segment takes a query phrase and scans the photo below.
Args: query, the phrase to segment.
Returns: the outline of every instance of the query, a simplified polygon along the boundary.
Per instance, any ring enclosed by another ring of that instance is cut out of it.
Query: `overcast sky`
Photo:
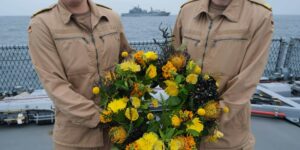
[[[138,5],[141,7],[149,10],[151,6],[156,9],[167,10],[165,11],[170,11],[173,15],[178,13],[180,5],[188,0],[93,0],[98,3],[106,5],[112,8],[119,13],[127,12],[131,8]],[[57,0],[1,0],[0,11],[0,16],[17,16],[21,15],[24,16],[28,16],[40,9],[44,8],[52,4],[57,2]],[[300,15],[300,10],[299,8],[300,4],[300,0],[267,0],[272,6],[275,14],[283,14],[296,15]]]

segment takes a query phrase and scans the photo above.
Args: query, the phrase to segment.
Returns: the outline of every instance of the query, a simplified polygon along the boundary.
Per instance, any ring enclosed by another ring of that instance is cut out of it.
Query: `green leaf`
[[[173,136],[176,130],[175,128],[168,128],[166,132],[166,139],[171,139]]]
[[[161,115],[160,119],[161,117],[160,121],[163,126],[163,128],[167,128],[167,127],[171,126],[171,118],[170,120],[171,113],[167,112],[165,112]]]
[[[187,130],[188,134],[189,134],[195,137],[197,137],[201,134],[200,133],[194,130],[190,129]]]
[[[179,84],[183,81],[184,81],[184,76],[182,75],[177,75],[175,79],[175,81],[178,85]]]
[[[137,128],[141,126],[144,122],[144,118],[143,117],[139,117],[138,120],[135,121],[134,127]]]
[[[180,98],[178,97],[177,97],[171,96],[173,97],[169,97],[167,103],[169,104],[167,105],[173,107],[174,106],[178,106],[181,102]]]
[[[159,130],[160,137],[161,137],[164,142],[166,138],[165,139],[165,134],[161,131],[163,130]]]
[[[149,124],[148,132],[153,132],[157,133],[159,131],[160,127],[160,126],[159,122],[154,121]]]

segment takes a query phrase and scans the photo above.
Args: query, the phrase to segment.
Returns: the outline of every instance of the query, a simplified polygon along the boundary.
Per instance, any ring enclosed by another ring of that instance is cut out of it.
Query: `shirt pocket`
[[[182,37],[182,44],[186,45],[187,46],[187,50],[190,55],[192,59],[196,60],[201,59],[203,51],[200,47],[201,42],[200,37],[200,33],[199,35],[195,34],[188,33],[184,33]]]
[[[230,76],[238,73],[244,57],[246,52],[247,46],[249,42],[249,38],[243,34],[239,34],[216,36],[212,41],[212,50],[211,52],[213,57],[212,57],[215,61],[226,62],[226,63],[219,64],[218,69],[220,71]]]
[[[119,31],[115,29],[110,29],[112,30],[107,30],[107,31],[102,33],[99,35],[99,39],[102,40],[103,46],[103,50],[101,54],[101,60],[103,61],[99,62],[103,65],[103,71],[107,71],[111,70],[112,66],[116,65],[117,64],[119,60],[120,48],[121,43],[120,42],[120,33]]]
[[[56,35],[54,38],[58,52],[61,58],[61,60],[63,64],[66,71],[67,75],[72,75],[76,74],[87,73],[91,70],[89,68],[91,65],[91,59],[92,55],[89,51],[88,45],[89,43],[88,39],[84,36],[79,34],[65,34],[63,35]]]

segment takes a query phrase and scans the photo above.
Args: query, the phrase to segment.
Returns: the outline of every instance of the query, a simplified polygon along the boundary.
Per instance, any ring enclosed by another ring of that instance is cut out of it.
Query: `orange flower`
[[[163,75],[164,78],[166,79],[173,78],[173,73],[174,75],[177,71],[176,67],[174,67],[174,65],[169,61],[168,60],[167,64],[162,67]]]
[[[145,62],[143,58],[144,52],[145,51],[139,51],[135,53],[134,56],[135,59],[137,63],[144,66],[145,64]]]
[[[138,83],[134,83],[132,93],[131,91],[131,96],[139,97],[139,98],[143,96],[144,95],[144,91],[140,89],[140,86],[142,86]]]
[[[180,53],[178,54],[174,54],[176,55],[171,56],[170,61],[174,66],[174,68],[175,66],[177,70],[181,70],[185,65],[186,63],[186,59],[184,55]]]

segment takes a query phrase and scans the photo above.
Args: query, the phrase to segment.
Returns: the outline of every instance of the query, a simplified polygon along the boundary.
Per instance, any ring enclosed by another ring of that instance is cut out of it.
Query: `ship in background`
[[[170,14],[170,12],[163,11],[159,10],[153,10],[152,7],[150,11],[148,11],[143,9],[138,6],[136,7],[132,8],[134,9],[129,10],[129,13],[123,13],[122,16],[127,17],[135,17],[150,16],[169,16]]]

